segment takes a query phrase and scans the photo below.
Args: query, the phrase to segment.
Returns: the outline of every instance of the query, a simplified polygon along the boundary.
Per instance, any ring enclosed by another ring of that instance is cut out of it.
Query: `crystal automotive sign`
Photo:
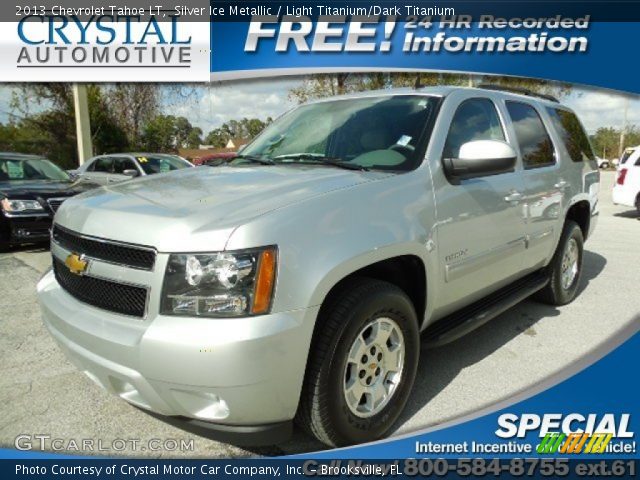
[[[178,81],[187,78],[193,81],[206,81],[209,77],[209,22],[195,22],[162,10],[161,6],[122,9],[111,7],[93,7],[69,11],[42,7],[24,8],[16,14],[17,21],[9,24],[13,27],[0,32],[2,39],[3,81],[33,80],[34,72],[46,72],[46,78],[51,81],[66,81],[72,75],[75,81]]]

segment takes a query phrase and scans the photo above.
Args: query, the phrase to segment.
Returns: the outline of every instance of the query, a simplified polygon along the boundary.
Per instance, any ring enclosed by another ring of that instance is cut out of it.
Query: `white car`
[[[611,164],[611,163],[608,159],[604,159],[599,157],[596,157],[596,161],[598,166],[598,168],[603,169],[609,168]]]
[[[621,158],[617,173],[617,177],[613,190],[613,201],[615,204],[628,206],[637,208],[640,213],[640,146],[625,150],[625,152]]]

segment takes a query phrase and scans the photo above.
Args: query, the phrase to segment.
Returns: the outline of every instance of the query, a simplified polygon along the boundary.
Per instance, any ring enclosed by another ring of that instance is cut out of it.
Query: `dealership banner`
[[[268,459],[170,459],[124,459],[118,457],[118,448],[126,446],[124,439],[116,444],[103,444],[93,453],[103,457],[87,456],[80,443],[49,435],[25,434],[16,438],[13,448],[0,450],[0,474],[5,478],[58,478],[64,474],[74,478],[154,478],[159,477],[202,478],[244,476],[261,479],[271,478],[338,477],[375,478],[386,476],[394,478],[451,476],[455,478],[504,476],[508,478],[539,477],[581,478],[594,477],[633,478],[637,475],[640,385],[634,378],[640,347],[639,318],[589,355],[560,369],[557,374],[523,392],[485,410],[423,431],[360,446]],[[56,445],[66,453],[55,452]]]
[[[15,85],[13,103],[22,100],[20,86],[50,82],[85,84],[151,83],[230,88],[214,94],[198,92],[197,102],[225,105],[223,112],[210,110],[201,115],[233,122],[225,97],[238,84],[338,74],[382,73],[383,89],[393,86],[383,78],[398,73],[410,75],[409,90],[421,90],[420,73],[531,78],[621,94],[626,100],[622,135],[612,134],[612,151],[622,147],[629,117],[640,92],[640,70],[637,57],[640,40],[640,1],[551,2],[422,0],[392,1],[333,1],[187,0],[176,2],[141,0],[36,0],[31,3],[0,4],[0,83]],[[295,454],[270,448],[248,448],[233,458],[191,458],[188,446],[163,437],[148,442],[123,426],[121,439],[99,440],[100,433],[68,429],[20,432],[0,446],[0,478],[141,479],[164,478],[370,478],[475,477],[536,478],[633,478],[638,476],[640,417],[640,315],[566,365],[559,360],[552,373],[493,404],[373,442],[335,449],[319,446]],[[212,151],[215,136],[201,130],[192,146],[172,145],[176,151]],[[215,152],[236,156],[250,140],[230,133]],[[280,251],[272,245],[268,301],[272,301]],[[153,206],[120,208],[128,214],[160,210],[168,200],[158,192]],[[178,213],[160,213],[176,223],[192,204],[205,204],[202,199],[189,200]],[[621,280],[618,288],[627,295],[637,295],[638,284]],[[80,279],[92,258],[70,251],[68,256],[83,264]],[[242,267],[256,275],[268,255],[261,252],[260,261]],[[165,135],[164,124],[145,130],[146,137]],[[279,195],[305,190],[291,183],[278,190]],[[246,154],[247,160],[264,166],[272,160]],[[412,138],[403,135],[393,147],[407,147]],[[153,274],[152,268],[135,270],[137,279]],[[140,153],[131,158],[144,164],[152,156]],[[117,239],[117,248],[127,249],[135,243]],[[7,115],[7,125],[20,122],[22,117]],[[121,380],[125,398],[134,388]],[[549,99],[549,95],[526,91],[527,96]],[[0,401],[10,401],[11,395],[1,392]],[[268,180],[250,189],[268,188]],[[128,194],[143,197],[131,185]],[[104,105],[118,97],[104,95]],[[93,242],[95,235],[85,235],[81,240]],[[250,99],[261,102],[261,90]],[[270,109],[264,127],[273,122]],[[115,261],[103,270],[119,269]],[[141,453],[134,458],[126,456],[131,450]],[[317,195],[329,195],[335,186],[323,191]],[[282,94],[270,103],[285,102]],[[369,168],[351,169],[362,175]],[[31,106],[19,112],[26,117]],[[84,136],[92,137],[88,124]],[[175,94],[167,89],[159,96]],[[451,256],[468,254],[463,249]],[[112,228],[104,222],[102,232]],[[242,248],[244,255],[256,253]]]
[[[0,58],[4,66],[0,74],[0,81],[85,81],[196,82],[334,71],[373,71],[424,70],[529,76],[636,92],[640,90],[627,54],[637,43],[637,23],[640,19],[640,7],[637,2],[556,2],[540,7],[534,2],[388,2],[342,2],[212,1],[192,0],[178,4],[155,4],[134,0],[125,5],[111,5],[105,0],[86,3],[79,0],[44,1],[34,5],[1,5],[0,20],[6,25],[0,32]]]

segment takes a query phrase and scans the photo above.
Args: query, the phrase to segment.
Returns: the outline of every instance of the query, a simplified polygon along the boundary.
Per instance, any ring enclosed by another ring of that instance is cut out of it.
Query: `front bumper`
[[[52,222],[52,217],[48,215],[39,215],[37,216],[15,216],[11,217],[3,216],[1,229],[0,238],[2,242],[10,244],[18,244],[48,241]]]
[[[308,350],[318,308],[312,308],[247,318],[219,319],[174,317],[158,315],[143,320],[107,312],[79,302],[60,287],[50,271],[38,283],[38,292],[44,323],[70,360],[96,383],[108,391],[143,409],[202,427],[207,426],[229,433],[282,432],[296,413],[305,369]]]

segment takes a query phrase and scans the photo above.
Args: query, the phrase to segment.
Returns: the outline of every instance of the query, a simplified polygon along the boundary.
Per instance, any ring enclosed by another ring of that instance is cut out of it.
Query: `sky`
[[[180,93],[171,92],[165,96],[165,113],[177,116],[183,116],[189,119],[192,125],[200,127],[206,133],[233,119],[239,120],[243,118],[258,118],[264,120],[269,117],[275,118],[295,106],[296,102],[289,99],[289,90],[301,84],[301,79],[281,77],[280,78],[258,81],[245,81],[218,83],[214,83],[204,87],[191,86],[190,90],[183,102]]]
[[[214,83],[203,86],[186,85],[182,88],[164,89],[162,95],[165,113],[185,117],[195,126],[201,127],[205,134],[231,119],[276,117],[296,105],[289,97],[289,91],[302,83],[301,77],[281,77],[271,79],[218,83]],[[610,126],[619,128],[623,124],[625,104],[628,100],[628,123],[640,126],[640,96],[626,96],[618,92],[584,87],[575,87],[571,94],[562,98],[562,102],[575,110],[590,134],[595,132],[596,128]],[[7,123],[11,111],[10,105],[12,86],[0,84],[0,122]]]

